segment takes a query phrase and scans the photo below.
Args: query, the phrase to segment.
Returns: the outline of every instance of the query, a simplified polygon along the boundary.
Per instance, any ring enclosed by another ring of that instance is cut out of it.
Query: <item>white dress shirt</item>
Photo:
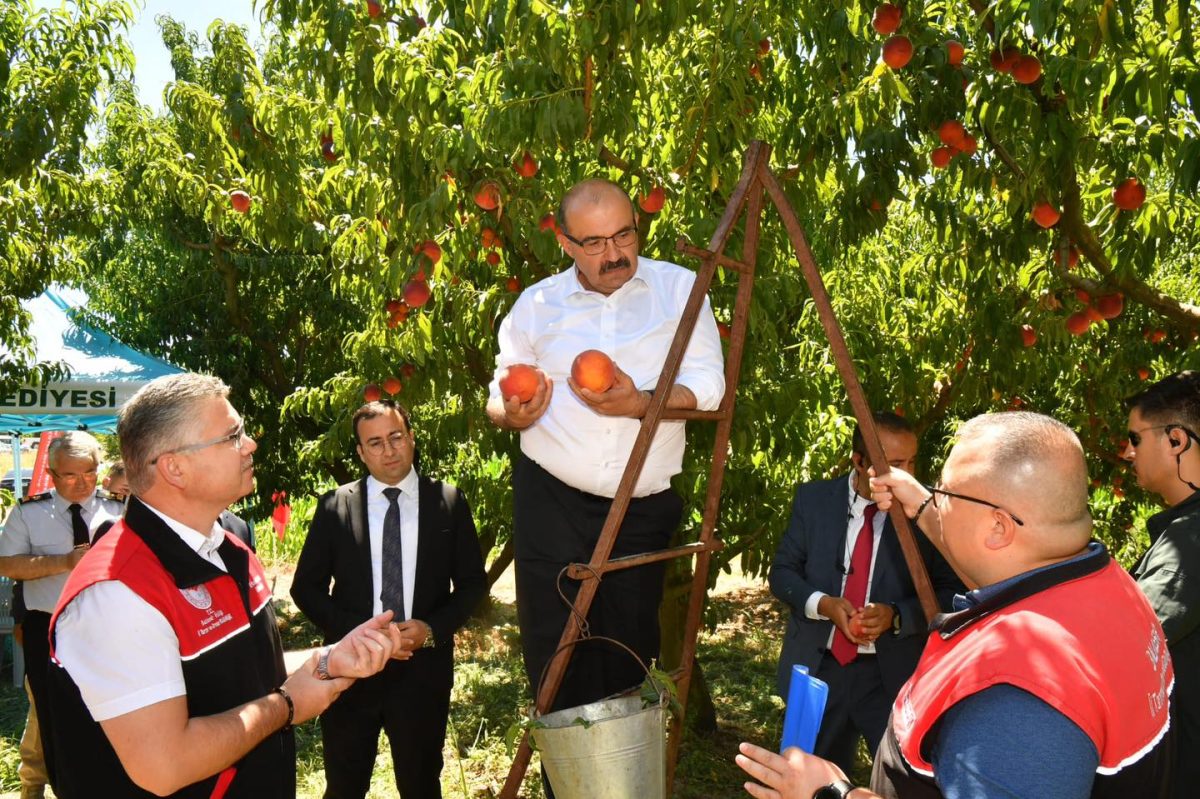
[[[74,546],[72,519],[69,510],[71,503],[52,489],[48,498],[23,502],[13,509],[0,534],[0,556],[29,555],[61,555],[70,553]],[[70,574],[69,571],[24,581],[24,596],[27,609],[52,613]],[[81,504],[81,515],[89,530],[89,540],[94,536],[98,527],[105,522],[119,520],[124,512],[124,505],[115,500],[102,498],[94,492]]]
[[[125,584],[117,581],[103,581],[85,588],[60,613],[56,628],[56,659],[72,676],[91,715],[97,722],[121,716],[159,702],[186,694],[178,638],[167,619]],[[146,504],[194,551],[223,571],[227,570],[217,550],[226,533],[216,522],[207,535],[182,524]]]
[[[865,510],[871,503],[870,499],[859,494],[855,487],[855,473],[851,472],[848,482],[848,517],[843,554],[841,588],[838,596],[844,595],[845,585],[855,544],[864,525]],[[887,512],[876,512],[873,518],[873,545],[866,592],[867,601],[870,601],[872,584],[879,545],[887,516]],[[805,603],[805,613],[808,618],[815,620],[829,620],[817,611],[818,602],[828,594],[815,590]],[[876,652],[874,643],[859,644],[858,652],[871,655]],[[827,640],[826,648],[831,649],[836,626]]]
[[[640,427],[641,420],[597,414],[574,394],[567,382],[574,359],[582,351],[595,348],[609,355],[639,389],[653,389],[656,384],[696,277],[692,271],[676,265],[639,256],[634,276],[609,296],[583,288],[574,265],[524,290],[503,322],[498,334],[497,372],[489,388],[491,398],[500,397],[498,374],[513,363],[537,365],[554,381],[554,391],[547,411],[520,435],[523,453],[567,485],[595,495],[614,497]],[[716,410],[725,391],[723,351],[712,312],[706,297],[675,382],[692,390],[700,410]],[[668,489],[672,477],[681,471],[685,442],[683,421],[663,421],[659,426],[633,495],[642,497]]]
[[[369,475],[366,480],[367,505],[373,593],[373,614],[377,615],[383,612],[381,597],[383,578],[383,533],[384,519],[390,503],[383,491],[389,487],[397,487],[402,491],[397,501],[400,513],[403,563],[403,578],[405,618],[394,621],[411,620],[417,562],[419,511],[419,481],[416,471],[413,467],[397,486],[389,486]]]

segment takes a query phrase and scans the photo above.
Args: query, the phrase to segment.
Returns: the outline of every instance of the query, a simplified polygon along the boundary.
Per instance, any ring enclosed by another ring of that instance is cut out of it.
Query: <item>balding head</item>
[[[628,194],[619,186],[605,179],[588,179],[574,186],[564,195],[558,210],[559,229],[557,239],[564,252],[573,259],[580,285],[585,289],[608,296],[619,290],[636,274],[638,266],[638,242],[637,218]]]
[[[1078,553],[1087,543],[1091,534],[1091,519],[1088,507],[1087,472],[1081,443],[1071,429],[1050,417],[1028,412],[1007,412],[979,416],[967,422],[959,429],[956,443],[947,461],[944,476],[952,476],[955,491],[985,498],[1016,514],[1023,523],[1016,528],[1016,540],[1021,556],[1031,562],[1062,559]]]
[[[627,209],[631,218],[634,214],[632,201],[624,189],[610,180],[602,178],[590,178],[576,184],[563,195],[556,214],[559,228],[569,233],[573,233],[569,225],[572,212],[585,205],[600,206],[615,203],[623,210]]]

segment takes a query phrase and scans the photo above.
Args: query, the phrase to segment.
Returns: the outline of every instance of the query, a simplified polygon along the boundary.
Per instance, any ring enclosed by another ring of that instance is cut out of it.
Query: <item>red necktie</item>
[[[867,587],[870,571],[874,537],[873,520],[878,507],[874,504],[869,504],[864,511],[864,523],[856,539],[842,596],[858,609],[864,606],[866,602]],[[858,655],[858,646],[843,634],[841,630],[835,628],[832,653],[836,660],[844,666],[853,661]]]

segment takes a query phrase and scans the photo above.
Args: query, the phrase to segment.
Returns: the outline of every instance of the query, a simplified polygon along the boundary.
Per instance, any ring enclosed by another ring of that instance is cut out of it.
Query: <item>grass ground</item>
[[[717,708],[718,730],[709,734],[688,733],[684,741],[673,794],[674,799],[719,799],[749,796],[742,789],[742,773],[732,761],[738,744],[742,739],[775,746],[782,729],[782,702],[773,695],[774,671],[785,618],[763,584],[737,575],[722,575],[707,610],[708,630],[702,633],[697,650]],[[498,794],[512,759],[505,746],[505,732],[518,720],[527,702],[510,580],[502,579],[495,588],[490,618],[474,621],[457,637],[457,668],[443,774],[443,795],[448,799],[474,799]],[[0,792],[17,791],[18,744],[27,706],[23,692],[11,686],[10,659],[6,657],[0,685]],[[321,797],[324,787],[320,738],[315,721],[298,728],[298,794],[305,799]],[[282,634],[289,649],[310,646],[317,635],[287,598],[291,574],[279,572],[274,587]],[[395,797],[389,751],[382,738],[369,798]],[[543,796],[532,767],[521,794],[529,799]],[[851,777],[866,782],[866,765]]]

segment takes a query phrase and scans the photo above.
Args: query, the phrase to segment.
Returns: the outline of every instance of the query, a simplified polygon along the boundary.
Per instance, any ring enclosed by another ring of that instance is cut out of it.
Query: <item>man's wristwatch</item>
[[[844,799],[857,787],[846,780],[842,779],[818,789],[813,795],[812,799]]]
[[[891,631],[894,636],[898,636],[901,630],[901,617],[900,610],[897,604],[893,603],[892,602],[891,607],[893,611],[893,617],[891,625]]]
[[[421,647],[422,648],[434,648],[436,644],[432,628],[427,622],[421,622],[425,627],[427,635]]]
[[[332,646],[326,646],[321,651],[315,673],[318,679],[325,680],[329,680],[333,677],[329,672],[328,668],[330,655],[333,648]]]

